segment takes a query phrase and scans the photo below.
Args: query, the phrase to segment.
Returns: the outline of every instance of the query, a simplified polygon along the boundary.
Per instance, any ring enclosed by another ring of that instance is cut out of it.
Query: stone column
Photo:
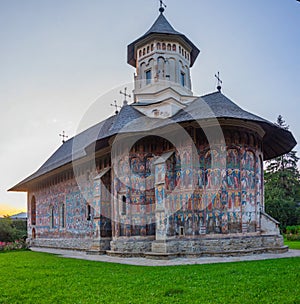
[[[99,175],[94,178],[93,193],[93,201],[92,205],[94,209],[94,215],[93,219],[94,223],[94,231],[93,240],[92,244],[91,251],[99,252],[100,253],[104,252],[109,249],[110,238],[104,237],[101,236],[101,223],[103,216],[101,216],[104,212],[103,208],[102,203],[106,194],[105,191],[107,191],[101,180],[101,178],[111,169],[104,169]]]

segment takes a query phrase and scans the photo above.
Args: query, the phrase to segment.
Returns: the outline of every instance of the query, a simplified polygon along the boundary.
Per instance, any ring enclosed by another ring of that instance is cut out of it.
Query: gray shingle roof
[[[127,62],[134,67],[136,67],[136,59],[135,48],[136,44],[143,40],[151,35],[156,34],[166,35],[177,36],[183,39],[187,44],[191,46],[192,49],[191,54],[191,64],[190,66],[192,67],[196,59],[200,52],[200,51],[185,35],[181,33],[176,31],[171,25],[162,13],[160,13],[160,14],[154,23],[148,31],[142,36],[133,42],[129,45],[128,46],[128,58]]]
[[[94,142],[103,140],[119,133],[138,132],[145,132],[165,127],[171,124],[197,120],[205,120],[213,118],[224,118],[242,120],[255,122],[263,128],[266,133],[263,139],[263,144],[264,160],[270,159],[288,152],[297,144],[291,132],[287,131],[264,119],[256,115],[249,113],[238,106],[220,92],[216,92],[198,98],[185,108],[169,119],[150,118],[145,116],[130,105],[123,106],[118,115],[112,116],[70,139],[60,146],[56,152],[33,174],[12,188],[11,191],[25,191],[27,183],[49,172],[80,158],[86,156],[86,151]]]

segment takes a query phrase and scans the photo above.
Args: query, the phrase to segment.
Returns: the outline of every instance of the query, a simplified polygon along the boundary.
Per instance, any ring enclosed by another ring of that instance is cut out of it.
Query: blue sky
[[[7,193],[6,190],[35,171],[62,144],[58,135],[63,129],[72,137],[83,115],[96,99],[113,88],[133,81],[134,69],[126,63],[127,45],[147,31],[158,16],[159,1],[153,0],[108,1],[100,0],[0,0],[0,101],[1,105],[0,136],[1,143],[0,158],[1,173],[0,178],[0,212],[9,206],[15,211],[25,209],[26,195],[18,193]],[[299,109],[300,57],[300,3],[295,0],[225,0],[187,0],[183,1],[165,0],[167,7],[165,15],[175,29],[185,34],[200,48],[201,53],[192,70],[193,91],[199,96],[214,91],[216,86],[215,73],[220,71],[223,82],[223,93],[243,108],[274,122],[280,113],[290,126],[297,141],[300,137]],[[102,100],[103,110],[96,116],[100,122],[115,111],[110,105],[114,98],[121,102],[121,97],[117,95]]]

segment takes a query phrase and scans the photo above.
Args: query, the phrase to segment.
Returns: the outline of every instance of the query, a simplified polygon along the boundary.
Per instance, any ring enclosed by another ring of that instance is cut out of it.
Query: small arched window
[[[144,49],[143,47],[143,55],[145,55],[146,51],[145,47]]]
[[[160,50],[161,50],[161,45],[158,41],[157,45],[157,49]]]
[[[32,239],[35,239],[36,237],[36,231],[34,227],[32,230]]]
[[[150,51],[150,46],[147,46],[147,55]]]
[[[154,49],[154,44],[151,44],[151,51],[155,50]]]
[[[142,55],[142,50],[139,50],[139,57],[143,56]]]
[[[168,44],[167,46],[167,50],[170,51],[171,51],[171,44]]]
[[[172,49],[175,53],[176,51],[177,47],[176,49],[176,44],[173,44]]]
[[[162,45],[162,50],[166,50],[166,44],[164,42]]]

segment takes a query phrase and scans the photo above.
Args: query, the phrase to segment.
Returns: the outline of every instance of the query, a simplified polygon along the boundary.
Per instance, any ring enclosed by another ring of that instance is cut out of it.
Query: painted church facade
[[[243,254],[257,252],[281,252],[287,250],[280,235],[277,222],[264,212],[263,161],[283,154],[291,150],[296,144],[293,134],[261,118],[243,110],[222,94],[220,86],[216,92],[199,97],[193,95],[190,71],[200,51],[186,36],[176,31],[167,20],[162,9],[156,21],[146,33],[128,46],[128,63],[136,69],[134,84],[134,103],[128,104],[127,99],[119,112],[65,142],[42,166],[39,170],[12,188],[11,191],[26,191],[28,195],[28,238],[32,246],[86,250],[90,252],[132,256],[171,256]]]

